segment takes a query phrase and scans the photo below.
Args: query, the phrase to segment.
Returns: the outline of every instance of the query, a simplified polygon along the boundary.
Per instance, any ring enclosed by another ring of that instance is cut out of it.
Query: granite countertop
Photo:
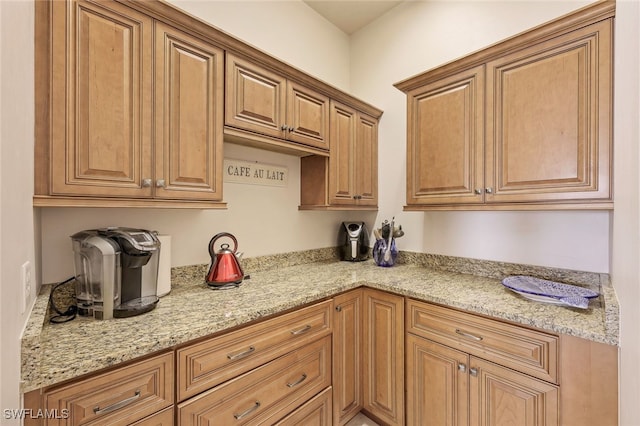
[[[237,326],[319,300],[362,285],[425,301],[432,302],[560,334],[566,334],[612,345],[618,345],[618,302],[607,275],[489,262],[415,254],[406,254],[400,258],[406,263],[389,268],[378,267],[371,260],[355,263],[313,258],[311,263],[281,262],[289,267],[267,268],[257,260],[243,268],[251,276],[239,287],[226,290],[212,290],[203,283],[207,265],[177,268],[172,273],[172,292],[161,299],[154,311],[135,317],[100,321],[80,317],[63,324],[48,324],[48,300],[51,286],[43,286],[34,306],[22,340],[22,392],[50,385]],[[586,286],[600,291],[601,295],[590,302],[589,309],[578,309],[530,301],[506,289],[501,283],[501,276],[525,274]]]

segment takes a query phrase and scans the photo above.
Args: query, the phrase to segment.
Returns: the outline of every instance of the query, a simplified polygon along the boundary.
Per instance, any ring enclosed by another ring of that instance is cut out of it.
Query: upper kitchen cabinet
[[[396,84],[407,96],[407,210],[584,209],[609,209],[613,207],[612,182],[612,32],[615,3],[599,2],[472,54]]]
[[[281,144],[286,141],[304,145],[293,149],[308,150],[314,152],[329,149],[329,98],[313,89],[295,82],[274,71],[233,54],[228,53],[226,59],[226,112],[225,123],[228,135],[261,141],[268,143]]]
[[[219,202],[222,198],[223,121],[224,95],[224,54],[223,50],[164,24],[157,22],[155,28],[155,71],[156,79],[155,104],[156,174],[162,177],[157,180],[156,197],[171,199],[206,199]]]
[[[346,209],[377,210],[378,194],[378,120],[374,117],[359,111],[347,105],[332,101],[330,111],[330,154],[328,158],[315,155],[302,158],[301,163],[302,174],[301,179],[301,209]]]
[[[115,1],[72,1],[37,2],[36,71],[37,87],[35,206],[223,207],[221,189],[223,78],[223,51],[176,29],[156,21],[145,13]]]

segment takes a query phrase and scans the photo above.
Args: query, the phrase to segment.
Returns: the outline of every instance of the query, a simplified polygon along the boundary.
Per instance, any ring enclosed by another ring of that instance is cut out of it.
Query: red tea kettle
[[[231,233],[223,232],[215,235],[211,240],[209,244],[209,253],[211,257],[211,265],[206,277],[207,284],[213,286],[220,286],[230,284],[234,284],[239,285],[242,281],[244,277],[244,273],[238,259],[242,256],[236,252],[238,246],[236,238]],[[229,248],[229,244],[223,243],[219,251],[215,254],[214,247],[216,241],[223,237],[228,237],[233,241],[234,245],[233,251]]]

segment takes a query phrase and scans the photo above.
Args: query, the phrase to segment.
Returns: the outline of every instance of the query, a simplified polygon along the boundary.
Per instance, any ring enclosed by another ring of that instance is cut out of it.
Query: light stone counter
[[[52,325],[48,323],[48,301],[50,286],[44,286],[33,310],[22,340],[22,392],[50,385],[237,326],[319,300],[362,285],[501,319],[555,333],[565,334],[613,345],[618,345],[618,304],[607,275],[409,253],[403,254],[399,260],[407,263],[388,268],[377,267],[372,260],[360,263],[342,262],[324,259],[315,252],[311,263],[296,264],[284,258],[276,259],[286,266],[268,270],[259,260],[248,259],[244,270],[251,275],[240,287],[226,290],[212,290],[203,283],[207,265],[174,268],[171,293],[161,299],[154,311],[136,317],[101,321],[79,317],[68,323]],[[585,286],[599,290],[602,296],[591,301],[589,309],[583,310],[529,301],[504,288],[500,277],[518,274],[526,274]]]

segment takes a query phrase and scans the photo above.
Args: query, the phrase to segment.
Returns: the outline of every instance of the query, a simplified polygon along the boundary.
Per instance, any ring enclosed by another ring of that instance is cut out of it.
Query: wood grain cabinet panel
[[[578,208],[587,209],[612,209],[612,86],[613,48],[612,31],[615,6],[614,2],[599,2],[479,51],[396,84],[407,96],[407,210],[435,210],[556,209]]]
[[[59,426],[66,425],[128,425],[173,405],[174,401],[174,372],[173,368],[174,354],[170,352],[105,373],[46,391],[44,395],[44,407],[48,410],[57,410],[58,414],[68,409],[69,416],[65,419],[48,419],[46,424]]]
[[[457,349],[483,357],[547,381],[558,383],[558,337],[544,333],[451,309],[408,299],[407,304],[406,328],[410,332]]]
[[[222,156],[224,92],[224,51],[212,45],[159,22],[155,25],[156,31],[155,41],[156,45],[155,57],[156,93],[155,103],[156,117],[156,145],[155,160],[156,198],[185,199],[195,198],[216,201],[222,200]]]
[[[413,90],[407,94],[408,127],[407,142],[407,204],[483,203],[484,153],[484,66],[478,66]]]
[[[611,156],[612,54],[612,21],[606,20],[520,51],[499,58],[487,63],[487,93],[496,95],[487,97],[487,187],[493,190],[485,195],[487,202],[553,201],[571,199],[611,199]]]
[[[53,43],[51,47],[51,140],[50,165],[50,190],[53,195],[123,196],[145,198],[152,197],[152,187],[142,187],[143,178],[152,176],[151,115],[152,68],[151,59],[153,20],[147,16],[117,2],[56,1],[51,4],[51,27]]]
[[[337,296],[333,299],[334,309],[333,348],[333,401],[334,413],[333,424],[337,426],[345,424],[363,408],[362,366],[363,360],[362,344],[363,322],[363,289],[357,289]]]
[[[391,425],[404,425],[404,327],[402,319],[404,318],[404,297],[372,289],[364,289],[364,341],[364,369],[363,376],[364,398],[364,410],[385,423]]]
[[[178,402],[186,399],[254,368],[307,343],[312,340],[331,333],[332,329],[332,301],[326,301],[252,325],[244,327],[242,329],[177,349],[176,353],[178,366],[178,385],[177,390]]]
[[[192,398],[178,405],[178,425],[264,424],[270,425],[301,405],[313,396],[331,385],[331,337],[327,336],[287,354]]]
[[[332,420],[332,389],[330,387],[323,391],[276,424],[276,426],[295,426],[299,425],[312,426],[329,426],[333,425]]]
[[[262,135],[306,145],[328,151],[329,115],[329,98],[309,87],[304,86],[260,65],[231,53],[226,54],[226,102],[225,125],[258,134],[245,133],[245,137],[250,138]],[[267,138],[262,142],[269,143]]]
[[[316,155],[301,158],[301,209],[322,208],[334,208],[376,210],[378,202],[378,120],[347,105],[331,101],[330,106],[330,128],[329,139],[330,151],[329,158]]]

